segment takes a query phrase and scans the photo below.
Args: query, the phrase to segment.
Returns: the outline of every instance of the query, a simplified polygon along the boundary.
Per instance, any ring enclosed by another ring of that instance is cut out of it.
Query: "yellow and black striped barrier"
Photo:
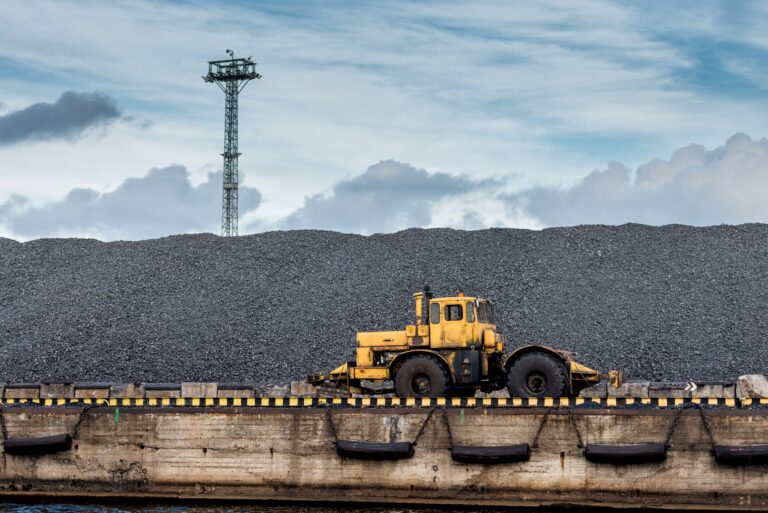
[[[530,407],[561,408],[584,407],[639,407],[672,408],[692,404],[732,408],[768,406],[768,399],[724,398],[647,398],[596,398],[574,397],[546,398],[415,398],[379,397],[326,398],[304,397],[251,397],[247,398],[138,398],[78,399],[62,398],[34,399],[4,399],[1,405],[56,406],[98,404],[103,406],[120,407],[254,407],[289,408],[336,407],[371,408],[393,407],[426,408],[436,407],[457,408],[523,408]]]

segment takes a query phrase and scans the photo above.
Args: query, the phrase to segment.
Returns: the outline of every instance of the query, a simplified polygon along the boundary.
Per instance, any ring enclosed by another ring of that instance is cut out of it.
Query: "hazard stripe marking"
[[[373,397],[351,397],[347,398],[333,397],[316,398],[312,397],[249,397],[245,398],[119,398],[101,399],[79,398],[8,398],[0,401],[0,405],[30,405],[46,407],[99,404],[112,407],[188,407],[195,408],[228,407],[268,407],[285,408],[343,406],[356,408],[393,407],[428,408],[535,408],[605,407],[610,408],[633,407],[638,408],[647,407],[663,409],[679,408],[691,404],[732,408],[768,408],[768,398],[733,398],[627,397],[587,398],[583,397],[507,398],[470,398],[456,397],[421,398]]]

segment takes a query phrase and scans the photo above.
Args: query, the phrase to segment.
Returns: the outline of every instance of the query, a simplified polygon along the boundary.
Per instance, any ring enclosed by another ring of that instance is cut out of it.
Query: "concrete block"
[[[510,396],[507,389],[505,387],[504,389],[487,392],[483,392],[479,390],[476,391],[474,397],[483,399],[490,398],[510,398]]]
[[[179,389],[173,390],[169,389],[163,390],[156,389],[154,390],[145,390],[144,398],[181,398],[181,390]]]
[[[296,397],[314,397],[316,392],[317,388],[309,383],[297,381],[293,381],[290,385],[290,395]]]
[[[593,398],[604,398],[608,396],[608,385],[606,382],[602,382],[590,387],[589,387],[581,391],[579,395],[582,397]]]
[[[177,398],[182,397],[182,386],[178,384],[164,383],[143,383],[144,391],[144,397],[149,398]]]
[[[630,397],[629,388],[627,382],[618,387],[613,387],[609,386],[605,389],[608,397],[616,397],[620,398],[625,397]]]
[[[5,386],[5,399],[40,399],[40,386],[37,384],[10,384]]]
[[[649,385],[649,389],[648,396],[652,398],[691,398],[691,392],[687,390],[688,384],[684,382],[680,383],[653,383]]]
[[[768,379],[766,376],[757,374],[739,376],[736,385],[736,394],[740,399],[747,398],[768,398]]]
[[[649,392],[650,382],[631,382],[627,383],[629,393],[629,397],[639,397],[644,398],[649,396]]]
[[[142,384],[114,384],[110,386],[109,397],[112,398],[144,398],[144,390]]]
[[[62,398],[69,399],[74,398],[74,385],[70,383],[44,383],[40,385],[40,399],[58,399]]]
[[[218,383],[200,382],[182,382],[181,387],[181,396],[187,398],[213,398],[217,397]]]
[[[698,386],[696,390],[693,392],[692,396],[696,398],[721,398],[725,395],[724,388],[723,384],[703,384]]]
[[[268,386],[263,389],[262,396],[265,397],[287,397],[289,394],[289,386],[273,385],[275,386]]]
[[[74,387],[74,392],[75,398],[86,399],[105,399],[109,398],[111,385],[107,383],[76,383]]]
[[[245,398],[254,397],[254,387],[249,385],[225,384],[219,384],[217,393],[219,398]]]
[[[620,398],[624,397],[645,398],[649,396],[649,387],[650,383],[646,381],[642,382],[626,382],[618,387],[607,386],[607,391],[608,397],[616,397]]]
[[[332,397],[346,397],[348,394],[346,388],[341,387],[325,386],[318,386],[315,397],[321,398]],[[385,397],[393,395],[391,394],[380,394]]]

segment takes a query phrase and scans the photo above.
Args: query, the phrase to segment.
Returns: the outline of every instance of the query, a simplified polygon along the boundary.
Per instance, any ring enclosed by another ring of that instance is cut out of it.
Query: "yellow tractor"
[[[477,389],[487,392],[507,388],[512,397],[557,397],[577,394],[582,389],[606,378],[617,387],[623,378],[618,370],[604,375],[575,361],[572,353],[540,345],[525,345],[506,353],[503,337],[495,323],[493,304],[488,300],[463,295],[434,298],[426,286],[424,291],[413,294],[415,302],[415,324],[409,325],[403,331],[357,332],[356,358],[325,374],[310,375],[307,382],[318,385],[344,386],[353,391],[367,392],[380,391],[385,384],[393,383],[395,393],[400,397],[429,397],[473,395]]]

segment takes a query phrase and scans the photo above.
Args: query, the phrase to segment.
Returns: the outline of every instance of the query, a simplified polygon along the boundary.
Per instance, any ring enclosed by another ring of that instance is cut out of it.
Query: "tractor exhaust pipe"
[[[423,290],[423,294],[425,298],[425,303],[427,312],[426,317],[426,324],[430,324],[431,322],[430,316],[429,301],[432,299],[433,295],[429,286],[427,284]]]
[[[412,294],[415,302],[415,307],[416,325],[418,331],[418,326],[423,325],[423,300],[424,294],[421,292]]]

